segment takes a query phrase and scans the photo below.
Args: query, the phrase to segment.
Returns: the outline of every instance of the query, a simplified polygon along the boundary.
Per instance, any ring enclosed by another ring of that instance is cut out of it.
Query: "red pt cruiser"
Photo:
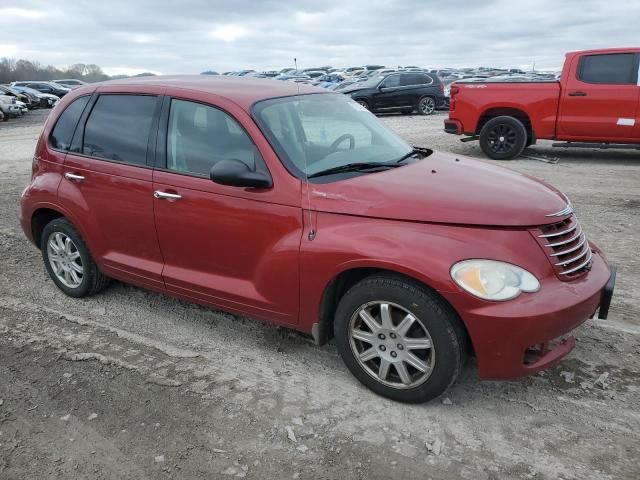
[[[567,198],[553,187],[523,175],[474,160],[410,146],[345,95],[285,82],[205,76],[132,79],[82,87],[70,92],[50,114],[37,145],[30,184],[22,194],[21,224],[27,237],[42,251],[45,267],[56,285],[65,293],[78,298],[96,293],[112,278],[232,312],[247,315],[312,334],[319,345],[333,337],[348,368],[365,385],[381,395],[404,402],[425,402],[443,393],[454,382],[469,354],[474,354],[482,378],[513,378],[537,372],[564,357],[576,341],[564,335],[597,312],[606,317],[616,276],[600,250],[587,240]]]

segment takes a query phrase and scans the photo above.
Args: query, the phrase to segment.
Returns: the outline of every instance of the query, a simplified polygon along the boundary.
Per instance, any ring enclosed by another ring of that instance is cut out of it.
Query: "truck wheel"
[[[360,281],[343,296],[336,311],[334,330],[338,350],[345,364],[356,378],[375,393],[394,400],[409,403],[419,403],[431,400],[442,394],[453,384],[461,370],[466,357],[466,334],[455,312],[439,297],[420,285],[399,277],[388,275],[375,275]]]
[[[57,218],[46,225],[42,233],[41,242],[41,249],[46,270],[58,288],[71,297],[83,297],[92,295],[98,292],[108,284],[109,280],[98,268],[79,233],[69,221],[63,218]]]
[[[491,119],[484,125],[480,133],[480,145],[484,153],[489,157],[496,160],[510,160],[520,155],[524,149],[528,138],[526,129],[522,122],[516,118],[509,116],[500,116]]]

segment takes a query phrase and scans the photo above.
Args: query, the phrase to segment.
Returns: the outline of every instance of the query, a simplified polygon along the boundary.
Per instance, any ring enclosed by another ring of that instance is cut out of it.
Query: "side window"
[[[73,101],[63,112],[59,117],[53,130],[50,136],[50,143],[53,148],[61,150],[68,150],[78,121],[91,96],[82,96]]]
[[[400,75],[392,75],[384,79],[381,87],[388,88],[396,87],[400,86]]]
[[[256,147],[246,133],[235,120],[226,113],[216,108],[194,102],[172,99],[171,104],[168,123],[167,140],[167,169],[175,171],[189,173],[208,177],[211,169],[219,160],[234,159],[242,161],[253,171],[264,166],[262,159]]]
[[[405,74],[401,75],[401,79],[400,84],[402,86],[412,86],[421,84],[422,82],[419,75],[411,73],[407,73],[409,74]]]
[[[105,94],[99,97],[90,114],[86,123],[82,148],[82,154],[119,162],[145,165],[148,141],[157,98],[156,96]]]
[[[624,53],[622,54],[589,55],[581,57],[578,72],[578,79],[584,82],[595,84],[635,84],[637,80],[636,76],[637,72],[637,67],[635,67],[635,55],[632,53]]]

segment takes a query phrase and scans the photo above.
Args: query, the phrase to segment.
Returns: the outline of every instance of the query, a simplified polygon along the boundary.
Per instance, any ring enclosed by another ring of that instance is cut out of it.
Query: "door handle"
[[[584,92],[580,91],[574,91],[576,92],[571,92],[567,95],[570,96],[574,97],[578,96],[582,96],[583,97],[588,95]]]
[[[75,174],[68,172],[63,176],[68,179],[72,181],[78,182],[78,183],[83,181],[85,180],[85,176]]]
[[[182,196],[178,194],[174,194],[160,191],[154,191],[154,197],[158,199],[170,199],[175,200],[180,199],[183,197]]]

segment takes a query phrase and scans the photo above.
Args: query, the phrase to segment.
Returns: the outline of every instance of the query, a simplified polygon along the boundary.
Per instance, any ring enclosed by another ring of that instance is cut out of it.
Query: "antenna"
[[[296,72],[296,74],[298,70],[297,63],[297,58],[294,57],[294,64]]]

